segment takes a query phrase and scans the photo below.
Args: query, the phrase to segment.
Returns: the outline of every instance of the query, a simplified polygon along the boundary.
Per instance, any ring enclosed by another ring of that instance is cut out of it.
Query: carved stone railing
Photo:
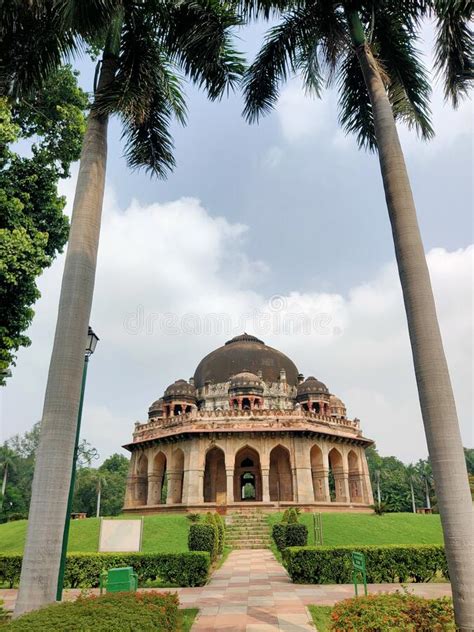
[[[133,442],[137,442],[154,439],[184,432],[198,433],[204,431],[230,431],[235,432],[244,431],[307,430],[329,432],[334,435],[358,437],[362,436],[358,419],[351,420],[331,417],[299,409],[289,410],[256,409],[252,410],[219,410],[215,411],[197,410],[184,414],[167,418],[152,418],[149,422],[141,424],[137,421],[133,435]]]

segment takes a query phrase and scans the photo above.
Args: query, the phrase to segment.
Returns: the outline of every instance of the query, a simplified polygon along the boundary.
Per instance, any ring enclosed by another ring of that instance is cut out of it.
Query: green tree
[[[216,0],[164,0],[160,2],[131,2],[127,0],[59,0],[53,3],[11,3],[0,24],[0,85],[12,95],[23,97],[36,85],[41,84],[65,53],[81,45],[92,44],[100,53],[92,105],[83,144],[59,306],[57,323],[43,410],[42,437],[38,451],[27,535],[16,615],[55,600],[65,512],[75,437],[83,366],[84,342],[89,322],[95,276],[107,158],[107,130],[109,117],[114,114],[121,118],[127,161],[132,168],[143,168],[163,178],[174,165],[172,140],[169,128],[171,120],[185,122],[185,103],[176,71],[184,73],[192,82],[205,89],[211,99],[217,99],[240,78],[243,68],[241,59],[231,46],[231,30],[238,22],[230,5]],[[34,46],[30,45],[31,31],[40,35]],[[45,545],[44,532],[49,535]]]
[[[325,84],[336,81],[339,91],[340,121],[345,131],[356,134],[359,146],[377,150],[391,225],[398,268],[404,300],[422,414],[438,497],[457,622],[461,629],[474,629],[473,576],[473,554],[466,555],[466,548],[473,550],[472,507],[454,398],[437,318],[434,299],[409,179],[396,127],[397,120],[415,128],[422,137],[429,138],[434,134],[429,119],[429,82],[416,47],[419,37],[421,20],[430,13],[436,20],[436,67],[444,75],[446,96],[455,104],[466,94],[473,73],[473,39],[469,25],[473,4],[464,0],[443,1],[439,0],[241,0],[240,4],[249,14],[281,15],[281,22],[271,29],[245,80],[245,117],[252,122],[273,108],[278,98],[280,85],[291,73],[300,73],[306,90],[319,96]]]
[[[76,76],[68,65],[57,69],[46,81],[41,91],[29,100],[13,105],[4,98],[0,98],[0,384],[4,383],[6,369],[15,362],[16,351],[22,346],[28,346],[31,342],[25,333],[34,316],[33,305],[40,295],[36,283],[36,279],[62,249],[67,240],[69,226],[67,218],[63,213],[65,198],[57,194],[58,179],[69,176],[69,165],[78,159],[85,126],[86,95],[77,85]],[[24,156],[14,150],[20,142],[29,144],[30,155]]]

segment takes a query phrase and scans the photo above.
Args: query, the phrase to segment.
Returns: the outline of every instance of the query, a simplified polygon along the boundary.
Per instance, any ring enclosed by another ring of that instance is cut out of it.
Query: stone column
[[[328,471],[327,469],[322,468],[320,469],[315,469],[311,471],[312,476],[314,495],[314,500],[317,502],[330,502]]]
[[[348,477],[348,473],[341,468],[334,470],[334,474],[336,493],[336,502],[348,503],[350,499],[349,490]]]
[[[167,493],[166,504],[172,504],[180,502],[179,495],[180,497],[182,471],[178,470],[176,471],[170,470],[167,473],[168,488]]]
[[[295,463],[296,485],[294,489],[294,500],[303,504],[312,503],[314,499],[312,478],[311,474],[310,451],[306,442],[296,439],[294,453]]]
[[[124,503],[124,509],[130,508],[135,505],[135,497],[136,475],[127,475],[126,489]]]
[[[234,498],[234,467],[226,467],[226,492],[227,496],[226,500],[227,504],[233,503],[235,499]]]
[[[163,475],[157,474],[149,474],[148,477],[147,505],[155,505],[161,503],[161,492],[163,480]]]
[[[364,502],[370,505],[374,505],[374,501],[372,488],[365,451],[364,449],[360,449],[360,461],[362,465],[363,490]]]
[[[262,486],[262,502],[270,502],[269,479],[269,468],[261,468]]]

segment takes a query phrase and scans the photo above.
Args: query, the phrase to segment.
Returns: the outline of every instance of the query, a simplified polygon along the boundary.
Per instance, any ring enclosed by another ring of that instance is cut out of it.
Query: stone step
[[[239,539],[227,539],[226,542],[230,544],[233,544],[237,542],[241,543],[245,542],[250,543],[269,543],[271,539],[265,538],[243,538]]]

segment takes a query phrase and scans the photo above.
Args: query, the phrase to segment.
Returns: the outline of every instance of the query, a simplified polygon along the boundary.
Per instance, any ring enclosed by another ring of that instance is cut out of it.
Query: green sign
[[[352,564],[353,568],[352,577],[354,585],[355,591],[355,595],[358,596],[358,585],[357,583],[359,575],[361,575],[364,586],[364,591],[366,596],[367,594],[366,565],[365,558],[364,554],[360,552],[352,552]]]

